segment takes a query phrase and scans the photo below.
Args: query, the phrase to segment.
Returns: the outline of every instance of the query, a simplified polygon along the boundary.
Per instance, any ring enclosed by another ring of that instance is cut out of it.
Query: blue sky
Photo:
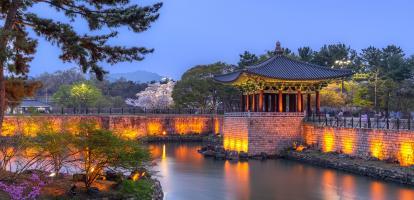
[[[371,45],[379,47],[383,47],[392,43],[400,46],[409,54],[414,54],[414,28],[413,24],[414,16],[414,1],[408,0],[395,0],[391,1],[381,0],[292,0],[286,1],[274,0],[164,0],[164,5],[160,12],[160,18],[147,32],[136,34],[124,28],[120,30],[120,35],[111,43],[129,46],[134,45],[155,48],[155,52],[147,56],[144,61],[129,63],[120,63],[113,66],[104,65],[106,69],[113,73],[141,70],[149,71],[179,79],[183,72],[196,64],[207,64],[221,61],[233,64],[237,63],[240,53],[247,50],[257,54],[273,49],[277,40],[281,42],[283,47],[287,47],[294,50],[302,46],[310,46],[314,49],[318,49],[324,44],[343,42],[358,50]],[[63,64],[58,58],[60,51],[45,41],[40,39],[38,51],[34,60],[31,64],[30,76],[35,76],[43,72],[50,72],[77,66],[73,64]],[[57,20],[64,20],[62,16],[43,6],[36,6],[35,10],[45,17],[51,17]],[[78,21],[73,24],[81,32],[88,32],[85,23]],[[148,4],[154,0],[137,0],[138,3]]]

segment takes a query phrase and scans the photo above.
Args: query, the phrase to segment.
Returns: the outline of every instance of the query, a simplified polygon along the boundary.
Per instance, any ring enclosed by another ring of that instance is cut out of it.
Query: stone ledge
[[[357,158],[353,158],[342,154],[324,153],[314,150],[306,150],[302,152],[292,151],[288,151],[283,157],[289,160],[293,160],[308,163],[314,165],[335,169],[347,172],[370,177],[386,181],[394,182],[402,184],[410,185],[414,186],[414,172],[413,168],[407,167],[402,167],[395,164],[390,163],[386,163],[382,161],[370,160],[365,160]]]

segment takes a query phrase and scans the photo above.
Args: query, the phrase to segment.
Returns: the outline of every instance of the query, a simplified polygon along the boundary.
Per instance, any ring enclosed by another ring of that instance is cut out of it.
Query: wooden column
[[[309,92],[307,95],[307,115],[311,116],[310,115],[312,114],[311,101],[311,95]]]
[[[263,112],[263,101],[264,91],[262,90],[260,90],[259,97],[259,102],[258,107],[259,105],[258,112]]]
[[[269,95],[270,94],[266,93],[264,95],[264,112],[269,112],[269,106],[270,108],[269,103]]]
[[[277,104],[277,99],[276,94],[272,93],[271,95],[270,93],[270,111],[272,112],[276,112],[277,110],[277,106],[276,102]]]
[[[246,94],[245,97],[246,98],[245,101],[245,112],[246,112],[250,111],[250,107],[249,98],[250,98],[249,94]]]
[[[256,112],[256,94],[252,94],[252,107],[251,111],[254,112]]]
[[[315,112],[318,114],[320,114],[320,96],[319,91],[316,91],[315,94]]]
[[[279,90],[278,93],[278,112],[283,112],[284,108],[283,110],[283,95],[282,90]]]
[[[297,93],[297,107],[296,105],[297,109],[297,112],[301,112],[303,111],[302,106],[302,95],[300,90],[298,90]]]

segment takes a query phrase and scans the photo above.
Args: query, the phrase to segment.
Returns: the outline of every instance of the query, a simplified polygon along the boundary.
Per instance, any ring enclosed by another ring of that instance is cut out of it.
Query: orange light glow
[[[236,151],[239,152],[243,151],[244,152],[248,152],[248,139],[246,138],[237,138],[225,137],[223,141],[223,145],[226,150]]]
[[[147,123],[147,128],[148,134],[153,134],[153,135],[162,133],[162,125],[160,121],[158,120],[152,120]]]
[[[139,135],[139,134],[136,130],[132,129],[126,129],[122,131],[121,130],[121,135],[120,137],[127,139],[137,139]]]
[[[382,139],[383,138],[375,138],[371,140],[370,145],[371,156],[372,156],[381,160],[384,159],[384,145]]]
[[[405,141],[401,143],[399,152],[400,154],[399,159],[400,165],[405,166],[407,166],[414,165],[414,153],[413,142]]]
[[[354,136],[345,136],[342,140],[342,149],[343,153],[348,154],[352,154],[354,151],[355,140]]]
[[[214,133],[216,134],[220,133],[220,123],[219,118],[215,118],[214,121]]]
[[[16,123],[11,122],[7,120],[5,120],[2,127],[2,132],[1,136],[13,136],[16,132],[17,128],[15,124]]]
[[[335,142],[334,134],[332,129],[327,129],[324,131],[323,138],[323,152],[330,152],[334,150]]]
[[[140,174],[138,173],[136,173],[132,176],[132,180],[135,181],[136,181],[140,178]]]
[[[206,118],[194,117],[190,119],[179,118],[175,118],[174,121],[174,127],[176,132],[180,134],[184,134],[195,133],[199,134],[203,132],[208,121],[208,119]]]
[[[39,131],[39,124],[33,121],[27,121],[23,126],[23,134],[27,136],[33,137],[36,136],[36,135]]]

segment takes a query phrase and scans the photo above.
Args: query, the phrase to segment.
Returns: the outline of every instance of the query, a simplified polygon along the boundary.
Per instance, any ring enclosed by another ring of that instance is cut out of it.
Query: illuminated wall
[[[414,165],[414,131],[409,131],[381,130],[361,129],[343,128],[321,127],[317,127],[313,125],[304,123],[303,127],[302,136],[306,145],[315,146],[325,152],[337,152],[363,158],[370,157],[374,157],[380,160],[388,160],[386,159],[396,160],[403,166],[407,166]]]
[[[72,133],[78,132],[80,123],[89,121],[94,122],[97,126],[108,129],[125,138],[134,139],[145,136],[152,135],[188,134],[216,133],[220,133],[222,129],[221,127],[222,117],[220,116],[204,115],[140,115],[128,116],[124,115],[116,116],[95,116],[91,115],[85,116],[51,116],[7,116],[4,121],[2,136],[11,136],[17,133],[30,136],[34,136],[40,132],[55,132],[66,131]]]
[[[258,155],[263,152],[270,155],[274,155],[292,146],[293,142],[301,140],[301,129],[303,116],[297,116],[284,113],[279,114],[277,113],[250,113],[255,116],[225,116],[223,124],[223,144],[225,149],[230,150],[241,151],[248,152],[249,155]]]
[[[223,147],[227,150],[241,152],[241,151],[245,152],[249,152],[248,127],[248,120],[247,118],[237,117],[233,118],[227,117],[224,118],[223,140]]]

